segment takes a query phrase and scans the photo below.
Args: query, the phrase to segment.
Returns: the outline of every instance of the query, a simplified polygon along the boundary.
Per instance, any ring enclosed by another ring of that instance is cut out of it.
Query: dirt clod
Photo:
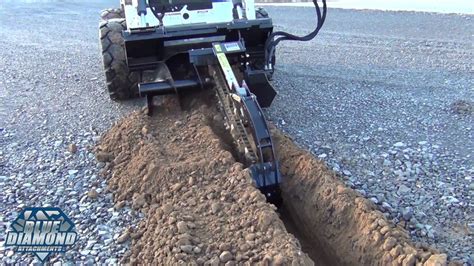
[[[89,198],[93,200],[97,199],[98,195],[98,193],[93,187],[87,194],[88,198]]]
[[[424,263],[424,266],[446,266],[447,264],[447,255],[445,254],[436,254],[431,256],[430,256],[428,260]]]
[[[126,230],[124,233],[117,238],[116,242],[119,244],[126,242],[130,237],[130,233],[129,230]]]
[[[188,228],[185,222],[181,221],[177,223],[177,227],[178,233],[183,234],[187,232],[188,232]]]
[[[386,239],[383,245],[383,249],[387,251],[391,250],[395,245],[397,241],[395,238],[391,237],[390,237]]]
[[[109,162],[113,160],[113,155],[111,153],[103,152],[97,152],[96,155],[96,160],[100,162]]]
[[[69,144],[68,149],[69,152],[73,154],[77,152],[77,145],[73,143],[71,144]]]

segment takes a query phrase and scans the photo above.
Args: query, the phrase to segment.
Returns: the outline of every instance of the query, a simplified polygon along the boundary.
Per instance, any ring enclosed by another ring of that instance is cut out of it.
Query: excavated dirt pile
[[[299,148],[286,136],[274,129],[273,133],[284,181],[282,185],[284,204],[280,210],[266,202],[265,198],[253,185],[250,175],[238,161],[232,141],[223,125],[223,119],[216,107],[212,96],[210,100],[198,99],[188,100],[185,110],[177,109],[178,104],[170,100],[162,102],[153,117],[148,117],[143,111],[134,113],[118,122],[103,137],[96,151],[97,160],[107,162],[102,173],[114,194],[117,208],[128,206],[144,214],[144,219],[137,225],[133,225],[118,238],[117,242],[131,241],[131,251],[124,257],[123,262],[135,264],[173,265],[178,263],[200,265],[254,265],[311,265],[315,262],[320,265],[446,265],[446,256],[428,248],[414,245],[403,228],[397,228],[390,224],[372,203],[345,186],[338,177],[307,152]],[[287,229],[299,237],[300,241],[290,234]]]
[[[175,109],[160,110],[152,119],[140,111],[120,121],[104,136],[96,154],[99,160],[109,162],[104,173],[118,205],[130,204],[132,208],[143,212],[146,216],[136,228],[124,233],[119,241],[123,241],[129,236],[132,240],[132,249],[123,262],[159,265],[174,265],[181,262],[187,264],[232,265],[238,262],[271,262],[278,265],[295,264],[299,265],[312,263],[306,254],[302,253],[297,240],[286,232],[284,225],[278,216],[273,205],[267,203],[263,195],[252,185],[250,176],[240,163],[236,162],[225,143],[216,135],[210,125],[223,122],[212,121],[216,113],[214,108],[203,105],[193,106],[194,111],[182,111]],[[222,119],[217,115],[215,119]]]

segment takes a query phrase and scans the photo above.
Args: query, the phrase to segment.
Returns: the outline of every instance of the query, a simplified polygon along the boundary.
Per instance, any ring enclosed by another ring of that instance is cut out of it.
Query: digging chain
[[[226,120],[230,127],[230,131],[239,149],[239,150],[243,151],[248,162],[252,164],[257,162],[257,157],[249,139],[246,128],[245,129],[243,118],[241,113],[240,115],[240,107],[236,106],[234,100],[232,99],[231,92],[226,82],[221,69],[217,66],[210,66],[210,71],[216,83],[216,93],[218,97],[220,105],[224,112]]]

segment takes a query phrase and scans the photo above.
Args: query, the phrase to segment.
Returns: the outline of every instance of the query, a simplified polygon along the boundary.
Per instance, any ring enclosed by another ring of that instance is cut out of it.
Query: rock
[[[162,209],[164,215],[167,215],[173,211],[173,205],[169,203],[165,203],[167,204],[162,205],[161,209]]]
[[[179,221],[177,224],[178,233],[183,234],[183,233],[187,233],[188,232],[188,228],[187,224],[183,221]]]
[[[415,225],[415,229],[416,228],[420,230],[424,229],[424,225],[420,223],[416,223]]]
[[[389,232],[391,227],[389,226],[385,226],[381,228],[380,232],[383,236],[384,235],[388,232]]]
[[[275,266],[285,265],[286,264],[286,260],[285,257],[280,254],[278,254],[273,257],[273,262]]]
[[[74,153],[73,154],[77,152],[77,145],[75,144],[71,144],[68,146],[68,150],[70,153]]]
[[[258,224],[259,228],[263,231],[267,230],[267,229],[272,222],[273,222],[274,218],[274,214],[269,212],[264,212],[260,214],[258,220]]]
[[[424,266],[446,266],[447,264],[447,255],[445,254],[433,254],[435,255],[431,255],[427,261],[422,265]]]
[[[411,207],[407,207],[405,208],[404,208],[402,212],[402,216],[405,221],[409,221],[413,216],[413,208]]]
[[[399,253],[400,255],[403,251],[402,247],[399,245],[397,245],[397,246],[393,248],[390,252],[390,255],[395,258],[399,256]]]
[[[113,155],[111,153],[103,152],[97,152],[96,155],[96,160],[100,162],[109,162],[113,160]]]
[[[114,206],[114,209],[118,210],[124,207],[126,203],[125,201],[121,201],[117,202]]]
[[[184,252],[189,254],[193,253],[193,246],[191,245],[182,245],[184,246],[180,246],[180,249]]]
[[[399,170],[396,170],[392,172],[394,173],[394,174],[399,177],[403,177],[403,171]]]
[[[382,239],[382,235],[378,232],[376,230],[373,234],[372,238],[374,242],[374,244],[378,244],[381,239]]]
[[[378,204],[379,202],[377,198],[375,197],[371,197],[370,200],[371,201],[375,204]]]
[[[225,263],[231,260],[233,257],[232,253],[231,253],[228,251],[224,251],[220,254],[219,258],[222,263]]]
[[[118,237],[116,241],[117,244],[121,244],[125,242],[130,238],[130,234],[129,230],[126,230],[123,234]]]
[[[221,208],[221,204],[217,202],[215,202],[211,204],[211,209],[212,213],[216,214],[220,209]]]
[[[57,147],[61,146],[62,144],[62,140],[58,140],[54,142],[54,146]]]
[[[132,198],[132,209],[137,210],[141,208],[146,205],[146,202],[145,195],[141,194],[135,193]]]
[[[181,246],[186,245],[191,245],[191,243],[192,237],[187,233],[185,233],[180,235],[179,234],[177,244]]]
[[[79,253],[84,256],[85,256],[89,255],[90,251],[91,250],[83,250]]]
[[[214,257],[203,264],[213,266],[219,266],[220,259],[218,258],[220,257]]]
[[[406,194],[410,192],[411,191],[410,188],[403,184],[399,186],[397,193],[400,194]]]
[[[444,197],[445,201],[450,204],[460,203],[459,202],[459,201],[456,197],[452,196],[446,196],[448,197]]]
[[[71,175],[75,175],[80,171],[76,170],[68,170],[68,174]]]
[[[395,142],[397,143],[393,144],[393,146],[399,148],[407,146],[402,142]]]
[[[470,229],[470,230],[474,231],[474,222],[468,222],[468,224],[467,224]]]
[[[393,237],[388,237],[385,241],[383,245],[383,249],[387,251],[388,251],[394,247],[396,243],[396,239]]]
[[[93,200],[97,199],[98,195],[98,192],[93,188],[88,192],[87,196],[89,196],[87,197]]]
[[[416,255],[414,254],[408,254],[404,260],[403,261],[402,265],[415,265],[416,259]]]
[[[385,202],[381,202],[383,203],[381,204],[384,209],[388,211],[389,211],[393,208],[392,207],[389,203]]]
[[[219,250],[222,251],[228,251],[232,248],[231,247],[230,243],[223,243],[219,245]]]
[[[427,234],[428,238],[433,239],[435,239],[435,235],[434,232],[430,230],[430,232],[429,230]]]
[[[197,247],[194,247],[193,251],[195,254],[199,254],[201,252],[201,248]]]
[[[250,233],[246,235],[245,236],[245,240],[249,241],[253,241],[255,239],[255,235],[254,233]]]

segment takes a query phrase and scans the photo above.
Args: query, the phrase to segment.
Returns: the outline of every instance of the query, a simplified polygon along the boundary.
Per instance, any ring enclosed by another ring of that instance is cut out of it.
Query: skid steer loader
[[[314,31],[302,37],[279,31],[274,32],[272,21],[263,8],[256,8],[253,0],[121,0],[119,9],[108,9],[102,12],[100,27],[100,42],[107,87],[111,99],[119,101],[140,96],[146,97],[149,116],[153,113],[153,96],[175,94],[179,96],[189,91],[198,91],[204,89],[214,89],[229,130],[240,152],[244,156],[256,185],[270,201],[278,203],[281,199],[279,193],[280,175],[271,136],[262,109],[271,105],[276,93],[269,81],[274,71],[276,45],[284,40],[308,41],[316,36],[324,23],[327,9],[325,0],[321,10],[317,0],[313,0],[316,9],[317,23]]]

